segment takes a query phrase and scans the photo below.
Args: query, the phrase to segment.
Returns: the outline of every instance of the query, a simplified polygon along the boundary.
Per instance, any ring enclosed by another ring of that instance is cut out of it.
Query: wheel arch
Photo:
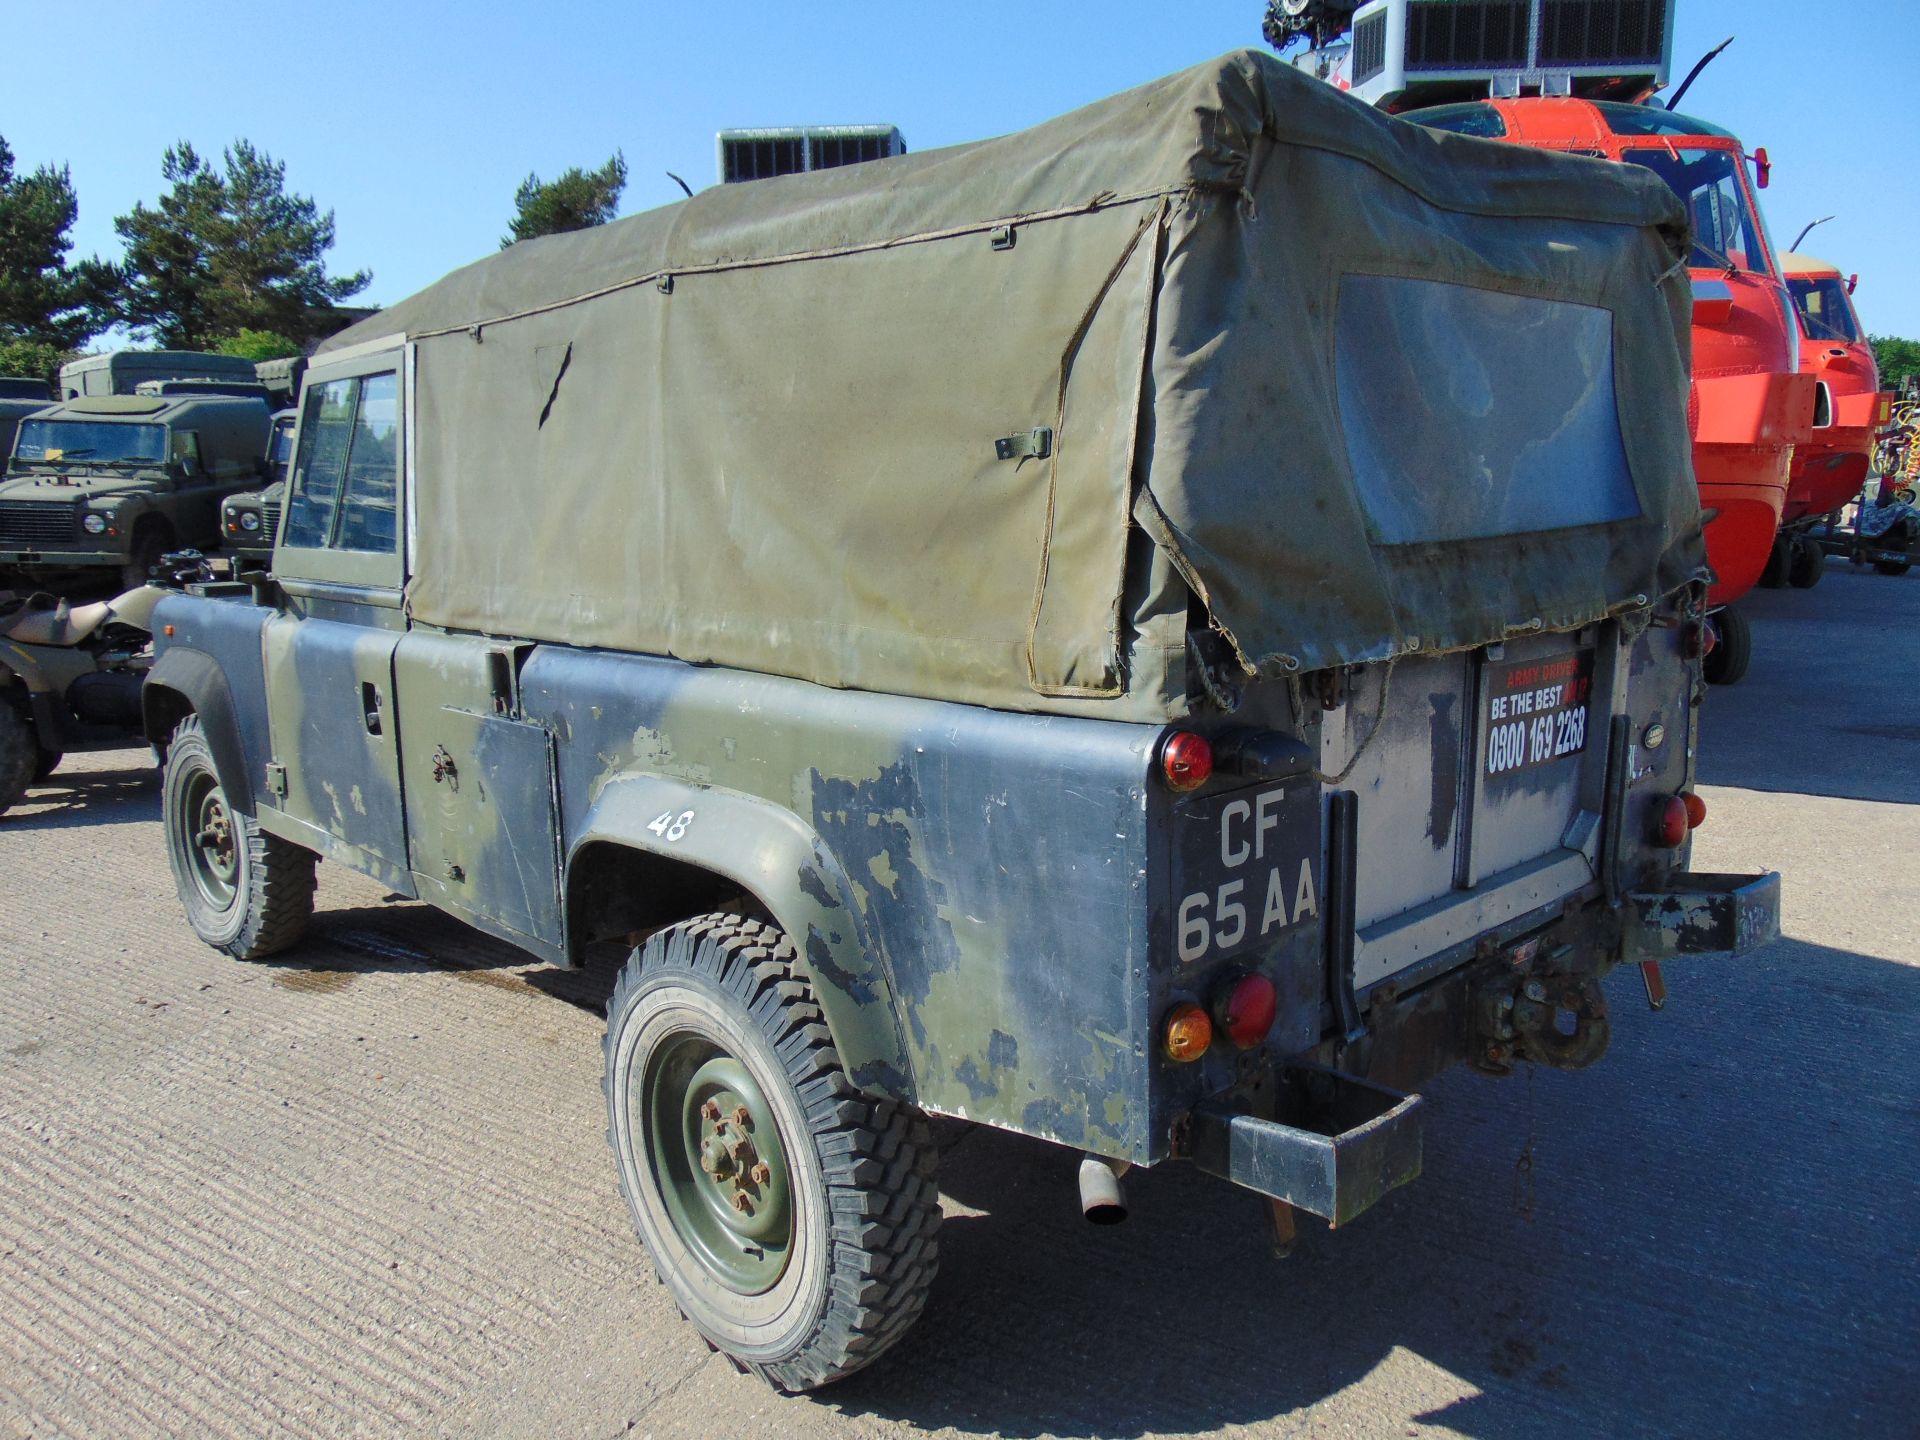
[[[655,776],[628,776],[603,786],[567,850],[562,881],[569,961],[578,965],[585,943],[700,915],[726,896],[744,891],[792,938],[847,1072],[863,1090],[912,1101],[911,1073],[891,980],[838,861],[817,834],[791,811],[756,797]],[[673,824],[650,830],[663,816],[675,821],[692,816],[673,840]]]
[[[254,813],[254,792],[231,691],[217,662],[203,652],[174,646],[163,653],[142,687],[141,698],[143,732],[163,765],[171,736],[181,721],[190,715],[199,716],[229,805],[248,814]]]

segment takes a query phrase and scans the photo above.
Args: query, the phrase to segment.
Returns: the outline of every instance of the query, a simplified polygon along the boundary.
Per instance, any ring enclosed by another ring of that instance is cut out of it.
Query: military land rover
[[[263,567],[271,558],[286,482],[291,466],[297,410],[287,409],[274,414],[265,457],[265,467],[271,483],[260,489],[238,493],[227,498],[222,505],[220,522],[222,550],[236,568],[247,569]]]
[[[105,396],[72,400],[46,408],[21,421],[0,490],[0,571],[38,585],[53,576],[111,572],[124,589],[142,584],[162,554],[179,547],[213,547],[219,540],[219,507],[226,495],[260,484],[270,414],[262,398],[187,393]]]
[[[338,337],[309,366],[270,580],[195,586],[162,602],[144,722],[161,753],[169,860],[192,927],[233,957],[265,956],[298,940],[326,856],[565,966],[602,944],[633,948],[610,1001],[604,1079],[615,1166],[639,1233],[679,1306],[718,1348],[787,1389],[823,1385],[886,1351],[921,1310],[936,1260],[935,1156],[923,1115],[961,1116],[1070,1146],[1090,1216],[1122,1213],[1121,1171],[1184,1159],[1271,1198],[1281,1238],[1301,1208],[1343,1225],[1421,1169],[1419,1086],[1452,1064],[1585,1066],[1607,1047],[1606,972],[1639,961],[1657,999],[1662,958],[1751,948],[1777,931],[1777,877],[1687,873],[1707,570],[1688,459],[1686,217],[1657,178],[1403,125],[1254,53],[1235,54],[1006,139],[708,192],[665,210],[500,251]]]
[[[124,350],[77,357],[60,367],[58,378],[58,398],[65,400],[133,394],[141,383],[158,380],[200,379],[251,382],[258,380],[255,362],[210,352],[178,350]]]

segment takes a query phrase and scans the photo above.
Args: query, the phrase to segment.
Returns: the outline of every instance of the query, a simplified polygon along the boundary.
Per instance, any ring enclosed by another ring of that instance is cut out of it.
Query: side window
[[[203,474],[197,432],[187,431],[173,431],[171,438],[171,458],[189,477]]]
[[[396,479],[398,459],[398,399],[397,376],[391,372],[366,377],[361,383],[335,548],[391,554],[396,548]]]
[[[308,391],[302,415],[299,447],[288,496],[283,545],[300,548],[325,548],[331,543],[354,427],[354,416],[361,383],[357,377],[330,381]]]

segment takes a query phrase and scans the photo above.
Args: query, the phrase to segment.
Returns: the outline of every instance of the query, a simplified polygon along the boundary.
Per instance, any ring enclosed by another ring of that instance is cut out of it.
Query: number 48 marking
[[[687,810],[676,815],[671,811],[664,812],[648,824],[647,829],[671,843],[676,842],[683,838],[695,817],[694,810]]]

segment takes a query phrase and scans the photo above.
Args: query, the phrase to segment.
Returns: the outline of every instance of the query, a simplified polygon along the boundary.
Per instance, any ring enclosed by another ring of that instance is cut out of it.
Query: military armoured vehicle
[[[1605,974],[1634,961],[1657,999],[1663,958],[1746,950],[1776,934],[1778,878],[1687,871],[1708,569],[1686,453],[1687,216],[1657,177],[1401,125],[1257,54],[1238,53],[1005,139],[711,191],[665,210],[493,254],[333,341],[309,366],[271,577],[167,598],[143,707],[164,764],[164,833],[182,905],[202,939],[238,959],[278,952],[299,938],[325,856],[565,966],[603,945],[632,948],[610,1003],[604,1079],[616,1170],[638,1231],[677,1304],[714,1345],[786,1389],[824,1385],[889,1348],[925,1302],[939,1217],[927,1114],[961,1117],[1057,1142],[1080,1155],[1081,1205],[1097,1219],[1123,1212],[1122,1170],[1185,1160],[1271,1198],[1278,1239],[1302,1209],[1344,1225],[1421,1169],[1421,1085],[1448,1066],[1588,1065],[1609,1043]]]
[[[74,400],[45,408],[21,422],[0,490],[0,569],[36,582],[57,574],[113,572],[126,589],[144,582],[162,554],[179,547],[210,548],[219,541],[219,504],[229,494],[259,485],[269,427],[268,406],[258,398],[190,394],[182,395],[120,395]]]
[[[270,560],[281,513],[284,488],[291,464],[297,411],[289,409],[274,414],[265,460],[272,483],[262,489],[235,494],[223,502],[221,514],[222,550],[238,569],[257,568]]]
[[[80,357],[62,366],[59,372],[58,399],[68,399],[133,394],[141,382],[152,380],[200,379],[252,382],[257,379],[254,363],[245,359],[206,352],[165,350],[145,351],[128,350]]]

